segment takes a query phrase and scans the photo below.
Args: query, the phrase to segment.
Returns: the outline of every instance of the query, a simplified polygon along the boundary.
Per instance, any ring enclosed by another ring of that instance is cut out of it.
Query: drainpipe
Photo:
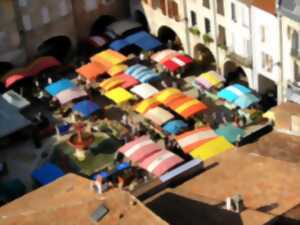
[[[279,44],[280,58],[280,62],[278,65],[279,70],[279,74],[277,88],[277,96],[278,94],[277,100],[278,105],[284,101],[284,84],[283,73],[284,75],[283,66],[283,40],[282,21],[282,16],[280,11],[279,10],[279,3],[277,3],[277,13],[278,17],[279,35]]]
[[[218,36],[218,29],[217,18],[216,1],[217,1],[219,0],[214,0],[213,3],[213,9],[212,7],[213,13],[213,17],[214,27],[215,35],[214,39],[215,39],[216,57],[216,68],[218,73],[221,74],[220,67],[219,68],[220,64],[220,55],[218,46],[217,42]]]
[[[191,46],[189,36],[188,24],[187,9],[187,0],[183,0],[184,15],[185,31],[185,35],[187,46],[187,51],[189,52],[187,52],[190,56],[191,54]]]

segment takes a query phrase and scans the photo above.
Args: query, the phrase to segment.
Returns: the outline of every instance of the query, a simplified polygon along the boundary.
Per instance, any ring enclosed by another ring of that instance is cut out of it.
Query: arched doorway
[[[208,67],[206,68],[212,70],[216,69],[216,62],[215,58],[213,54],[210,50],[209,48],[208,48],[204,45],[200,43],[194,47],[194,57],[197,62],[202,66]]]
[[[72,47],[72,42],[70,38],[66,36],[55,36],[43,42],[38,48],[38,56],[53,56],[60,60],[60,61],[64,61],[70,51]]]
[[[102,33],[107,29],[105,28],[111,24],[116,21],[116,18],[110,15],[102,15],[96,20],[92,26],[90,31],[90,35],[98,35]]]
[[[181,40],[180,39],[174,30],[169,27],[165,26],[163,26],[159,28],[158,33],[158,38],[162,43],[166,44],[168,48],[172,48],[176,50],[180,50],[183,49]]]
[[[224,65],[224,77],[226,81],[226,84],[224,85],[229,85],[235,83],[239,83],[245,86],[249,87],[249,82],[246,74],[243,68],[232,61],[227,61]]]
[[[144,30],[149,31],[149,27],[147,19],[144,14],[144,13],[139,10],[136,10],[134,14],[134,20],[141,24],[143,26]]]
[[[261,95],[262,96],[261,101],[263,108],[264,112],[265,111],[277,105],[277,86],[275,82],[262,75],[259,75],[258,78],[258,88],[259,92]]]

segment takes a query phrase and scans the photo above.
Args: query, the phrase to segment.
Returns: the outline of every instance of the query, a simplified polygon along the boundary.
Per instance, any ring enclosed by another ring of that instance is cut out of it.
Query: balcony
[[[300,62],[300,49],[292,48],[291,49],[291,56],[297,60],[299,60]]]
[[[251,60],[250,56],[246,57],[239,54],[235,52],[234,52],[232,48],[229,48],[227,52],[227,55],[226,56],[236,63],[244,66],[250,68],[252,68],[252,58]]]

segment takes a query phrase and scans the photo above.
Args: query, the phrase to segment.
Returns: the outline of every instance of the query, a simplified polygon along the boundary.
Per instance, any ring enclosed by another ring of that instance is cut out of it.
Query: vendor
[[[105,192],[111,187],[111,183],[107,181],[100,175],[97,175],[95,179],[96,180],[92,182],[91,187],[96,193],[101,194]]]

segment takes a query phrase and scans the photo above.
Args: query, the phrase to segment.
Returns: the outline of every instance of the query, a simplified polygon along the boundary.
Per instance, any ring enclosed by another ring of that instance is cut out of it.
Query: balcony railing
[[[235,52],[234,52],[232,48],[229,48],[227,52],[227,57],[230,58],[230,59],[238,64],[240,64],[246,67],[252,68],[252,58],[251,60],[250,56],[246,57],[239,54]]]
[[[298,60],[300,60],[300,49],[291,48],[291,56]]]

